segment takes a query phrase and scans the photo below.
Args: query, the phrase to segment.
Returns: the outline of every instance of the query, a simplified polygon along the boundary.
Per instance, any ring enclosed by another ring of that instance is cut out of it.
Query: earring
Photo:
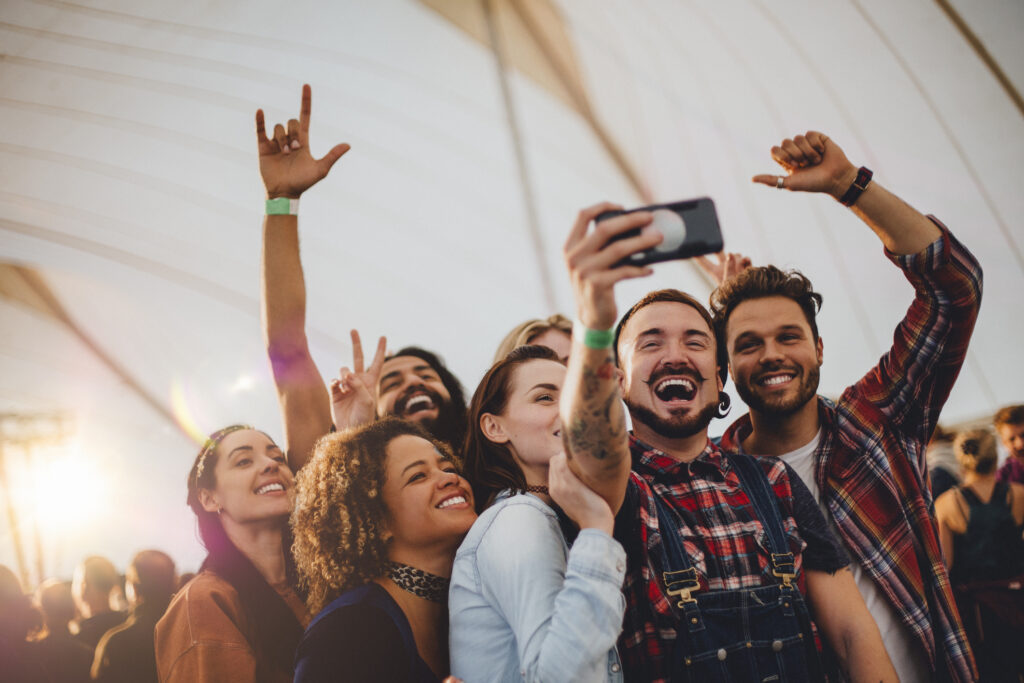
[[[719,391],[719,400],[716,417],[723,418],[727,416],[731,409],[731,398],[725,391]]]

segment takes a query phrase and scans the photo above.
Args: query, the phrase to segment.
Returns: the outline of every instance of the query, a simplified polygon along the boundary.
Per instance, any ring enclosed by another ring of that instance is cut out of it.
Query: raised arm
[[[629,446],[614,354],[610,344],[600,348],[601,344],[585,344],[578,328],[574,333],[567,375],[560,402],[566,452],[572,470],[590,487],[607,501],[613,512],[617,512],[623,501],[630,468]],[[615,326],[617,311],[614,296],[614,285],[621,280],[649,275],[651,268],[613,265],[630,254],[654,246],[663,239],[657,232],[644,233],[608,244],[610,237],[648,225],[652,214],[644,212],[626,214],[600,223],[588,235],[588,226],[602,212],[622,207],[605,203],[581,211],[564,246],[564,254],[576,300],[578,324],[591,331],[609,331]]]
[[[311,357],[305,331],[306,291],[300,258],[297,215],[279,214],[265,216],[263,227],[263,246],[261,260],[261,297],[264,337],[283,416],[286,447],[292,469],[297,471],[306,462],[316,440],[330,430],[331,421],[330,402],[325,384]],[[255,112],[260,171],[266,188],[267,199],[298,199],[304,191],[326,176],[332,166],[350,147],[346,144],[338,144],[319,160],[312,158],[309,146],[309,128],[311,108],[311,88],[303,85],[300,119],[291,119],[286,126],[276,124],[272,138],[267,137],[262,109]]]
[[[771,149],[772,158],[787,171],[787,176],[762,174],[754,177],[753,181],[778,188],[780,178],[784,189],[801,192],[825,193],[840,201],[858,178],[858,169],[847,158],[840,147],[825,135],[816,131],[808,131],[806,135],[798,135]],[[916,254],[940,237],[941,232],[932,221],[872,179],[850,208],[876,233],[888,250],[898,255]]]
[[[915,289],[915,299],[895,332],[893,345],[880,361],[857,385],[858,390],[887,417],[918,442],[927,442],[964,361],[980,305],[982,276],[981,268],[974,256],[934,218],[926,217],[872,180],[856,199],[851,209],[876,233]],[[836,144],[820,133],[811,131],[772,148],[773,158],[787,170],[788,176],[758,175],[752,180],[762,183],[796,191],[827,193],[840,200],[857,177],[857,171]],[[911,452],[919,471],[925,472],[924,447]]]

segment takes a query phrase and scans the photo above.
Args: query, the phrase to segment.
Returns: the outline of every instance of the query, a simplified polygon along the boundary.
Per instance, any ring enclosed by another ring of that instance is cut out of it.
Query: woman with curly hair
[[[456,555],[450,594],[452,674],[468,681],[621,681],[622,676],[615,644],[621,627],[625,603],[621,590],[625,569],[625,551],[612,537],[614,517],[608,504],[571,474],[564,456],[558,400],[567,369],[553,350],[539,346],[520,346],[489,370],[472,396],[465,468],[482,511]]]
[[[435,682],[448,673],[447,603],[448,583],[456,549],[476,518],[472,493],[446,446],[415,425],[395,418],[386,418],[367,426],[329,435],[317,442],[313,457],[298,476],[297,497],[291,523],[295,539],[293,550],[301,582],[308,590],[308,607],[316,613],[296,652],[296,682],[329,681]]]
[[[197,517],[199,534],[208,554],[198,574],[178,592],[156,626],[155,641],[158,677],[163,682],[291,681],[294,652],[309,617],[301,597],[296,592],[296,577],[287,548],[290,542],[287,525],[294,483],[285,455],[267,434],[247,426],[234,425],[212,433],[197,457],[188,476],[188,503]]]

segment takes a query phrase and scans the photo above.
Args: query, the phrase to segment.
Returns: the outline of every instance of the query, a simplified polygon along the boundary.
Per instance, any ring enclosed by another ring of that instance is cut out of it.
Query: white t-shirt
[[[901,681],[905,683],[926,683],[931,680],[928,662],[922,651],[906,629],[878,586],[863,570],[859,563],[854,561],[851,568],[856,584],[864,599],[868,610],[877,623],[884,644]],[[841,538],[828,507],[823,503],[816,480],[816,460],[814,456],[822,434],[820,428],[814,438],[805,445],[779,457],[792,467],[816,499],[837,538]]]

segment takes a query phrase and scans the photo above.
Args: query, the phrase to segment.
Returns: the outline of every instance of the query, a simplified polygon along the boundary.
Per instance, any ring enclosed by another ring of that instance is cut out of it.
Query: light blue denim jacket
[[[577,681],[622,681],[621,666],[615,646],[622,625],[625,601],[621,591],[627,561],[622,546],[606,533],[595,529],[582,529],[570,551],[553,510],[532,494],[511,495],[506,491],[475,522],[456,554],[449,593],[451,674],[469,683],[500,681],[542,681],[550,683]]]

